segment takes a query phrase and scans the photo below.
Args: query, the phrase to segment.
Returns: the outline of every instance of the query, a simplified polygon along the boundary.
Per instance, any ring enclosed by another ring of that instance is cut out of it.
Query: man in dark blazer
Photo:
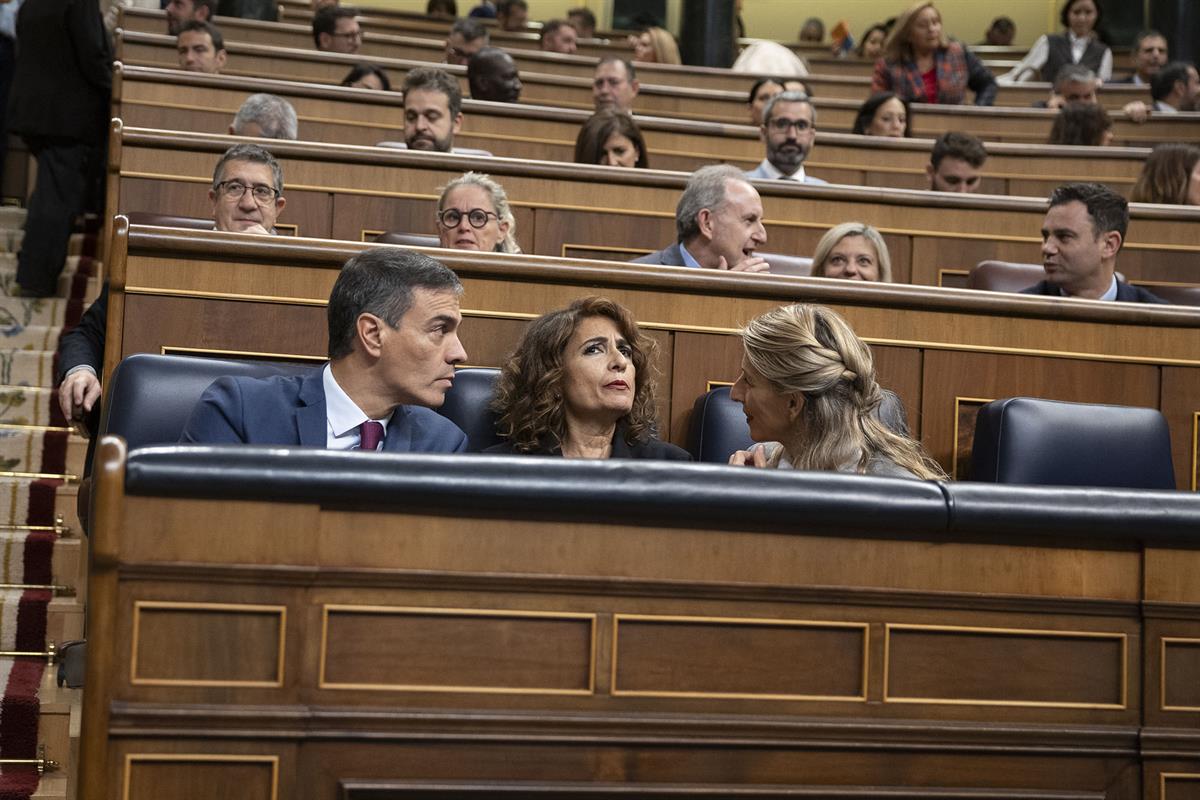
[[[1128,205],[1125,199],[1104,185],[1093,183],[1072,183],[1058,187],[1050,196],[1050,205],[1042,229],[1042,255],[1046,279],[1021,291],[1027,294],[1074,297],[1086,299],[1160,304],[1167,302],[1141,288],[1124,283],[1116,278],[1116,261],[1128,224]]]
[[[238,443],[415,452],[463,452],[468,437],[454,424],[430,409],[441,406],[454,378],[455,366],[467,358],[458,336],[462,285],[452,271],[430,257],[402,249],[386,247],[363,251],[345,263],[333,288],[328,305],[329,363],[299,376],[218,379],[203,393],[183,431],[180,441],[192,443]]]
[[[110,45],[96,0],[39,0],[23,4],[17,16],[17,55],[8,111],[9,130],[20,135],[37,160],[37,181],[29,203],[22,249],[18,258],[17,280],[24,296],[45,297],[55,295],[74,218],[83,211],[101,211],[103,199],[104,152],[112,78]]]
[[[757,191],[736,168],[728,165],[715,165],[699,169],[690,177],[676,208],[677,241],[666,248],[635,259],[634,263],[754,272],[766,272],[770,269],[766,261],[754,253],[766,240],[762,204]]]

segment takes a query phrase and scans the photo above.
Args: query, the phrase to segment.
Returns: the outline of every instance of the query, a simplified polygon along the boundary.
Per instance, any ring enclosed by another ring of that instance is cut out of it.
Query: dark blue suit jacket
[[[1116,301],[1123,302],[1158,304],[1168,304],[1168,301],[1162,299],[1141,287],[1132,285],[1118,280]],[[1058,286],[1044,280],[1023,290],[1020,293],[1053,296],[1065,296]]]
[[[207,388],[194,408],[181,437],[181,442],[208,444],[240,443],[270,445],[295,445],[325,448],[327,444],[327,414],[321,368],[299,375],[264,378],[221,377]],[[402,405],[396,408],[387,429],[383,451],[447,453],[464,452],[468,438],[454,423],[428,408]]]

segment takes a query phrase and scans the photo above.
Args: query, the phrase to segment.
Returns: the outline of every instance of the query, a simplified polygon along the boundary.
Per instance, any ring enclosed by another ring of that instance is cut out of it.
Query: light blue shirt
[[[322,371],[322,379],[325,396],[327,419],[327,448],[333,450],[352,450],[359,447],[361,438],[359,426],[370,419],[366,415],[342,389],[332,374],[330,365],[326,364]],[[383,425],[385,437],[392,415],[377,421]],[[382,449],[383,442],[382,438],[376,450]]]
[[[681,255],[685,266],[696,268],[702,268],[702,266],[687,250],[681,242],[679,246]]]
[[[1115,301],[1118,293],[1118,285],[1116,276],[1114,274],[1110,288],[1101,296],[1097,299],[1103,301]]]
[[[17,13],[24,0],[10,0],[10,2],[4,4],[0,4],[0,34],[14,40],[16,36],[16,19]]]

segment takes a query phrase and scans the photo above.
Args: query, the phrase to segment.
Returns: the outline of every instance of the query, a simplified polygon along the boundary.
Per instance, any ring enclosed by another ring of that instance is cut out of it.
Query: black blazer
[[[1167,301],[1140,287],[1118,281],[1116,301],[1123,302],[1158,304],[1169,304]],[[1051,296],[1065,296],[1059,287],[1047,281],[1043,280],[1037,284],[1022,290],[1021,293],[1028,294]]]
[[[108,296],[108,284],[105,283],[99,296],[83,315],[78,325],[68,331],[59,339],[56,382],[60,384],[67,372],[77,366],[84,365],[91,366],[99,377],[102,371],[105,343]]]
[[[691,461],[693,456],[687,451],[672,444],[655,438],[636,442],[632,446],[626,443],[624,433],[624,426],[618,425],[612,443],[612,450],[610,458]],[[525,453],[515,450],[507,440],[482,450],[483,454],[510,455],[527,455]],[[557,447],[527,454],[529,455],[550,456],[561,456],[561,450]]]
[[[112,78],[112,55],[109,37],[104,27],[96,0],[31,0],[22,4],[17,17],[17,42],[14,74],[7,114],[9,130],[27,137],[60,139],[97,144],[103,141],[107,130]]]

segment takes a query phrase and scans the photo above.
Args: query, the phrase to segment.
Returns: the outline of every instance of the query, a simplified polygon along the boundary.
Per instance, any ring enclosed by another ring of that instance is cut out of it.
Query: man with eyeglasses
[[[756,169],[745,173],[746,178],[752,180],[787,180],[809,184],[826,184],[824,180],[806,174],[803,164],[810,153],[815,139],[815,110],[807,94],[795,91],[786,91],[771,98],[764,109],[760,134],[766,145],[766,157]]]
[[[282,170],[273,156],[262,147],[252,144],[238,144],[228,149],[215,166],[212,188],[209,192],[215,231],[273,234],[276,218],[285,205]],[[106,284],[97,300],[86,310],[79,324],[60,338],[58,353],[58,399],[66,420],[87,420],[87,427],[93,430],[98,422],[97,403],[102,393],[99,378],[105,346],[108,292]]]
[[[312,31],[314,42],[319,51],[347,54],[357,53],[361,45],[362,33],[357,19],[358,11],[352,7],[328,6],[318,10],[313,16]]]

